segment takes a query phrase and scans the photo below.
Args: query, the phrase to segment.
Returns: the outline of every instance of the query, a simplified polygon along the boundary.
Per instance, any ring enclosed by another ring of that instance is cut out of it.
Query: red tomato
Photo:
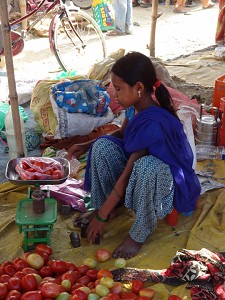
[[[3,269],[8,265],[12,265],[12,262],[8,260],[6,261],[4,261],[1,265],[1,266]]]
[[[112,255],[110,251],[106,249],[100,249],[98,250],[97,250],[95,255],[96,255],[97,260],[100,262],[104,262],[108,261],[111,257],[111,255]]]
[[[88,295],[83,291],[78,289],[76,290],[75,290],[70,299],[71,300],[77,299],[82,300],[86,300]],[[78,298],[74,297],[77,296],[78,296]]]
[[[36,251],[34,252],[38,251],[38,253],[42,252],[47,254],[49,257],[52,253],[52,249],[49,245],[42,243],[38,244],[37,244],[34,251]]]
[[[53,272],[50,266],[46,265],[44,265],[40,270],[39,272],[42,277],[48,277],[52,276]]]
[[[47,263],[49,260],[49,255],[47,255],[47,254],[43,252],[38,252],[40,251],[36,250],[35,253],[40,255],[44,260],[44,264],[48,264]]]
[[[28,168],[27,170],[26,168],[26,172],[33,173],[37,171],[36,170],[32,168]],[[28,173],[26,173],[26,174],[27,174]]]
[[[88,270],[86,273],[86,275],[88,275],[91,280],[91,281],[95,281],[97,279],[97,275],[98,271],[97,269],[90,269],[92,270]]]
[[[22,278],[25,274],[21,271],[18,271],[12,276],[15,277],[22,279]]]
[[[35,162],[34,160],[33,166],[34,166],[41,170],[41,172],[44,168],[44,163],[41,161],[36,160]]]
[[[36,277],[32,274],[26,274],[22,279],[22,286],[25,291],[32,291],[36,289],[37,287],[37,281]]]
[[[91,280],[89,276],[85,275],[81,277],[76,281],[84,285],[87,285],[90,281],[91,283]]]
[[[48,282],[46,283],[45,283],[41,286],[41,290],[42,296],[46,298],[46,297],[55,298],[58,296],[61,291],[61,286],[53,282]]]
[[[92,290],[93,289],[94,289],[96,285],[95,286],[95,282],[92,281],[88,283],[87,286],[88,287]]]
[[[54,171],[51,167],[50,169],[45,170],[44,173],[48,175],[52,175]]]
[[[73,263],[71,262],[67,262],[67,270],[70,271],[76,271],[77,270],[77,266]]]
[[[9,290],[13,290],[22,291],[22,282],[20,278],[16,277],[11,277],[8,282],[8,288]]]
[[[140,280],[132,280],[131,284],[132,292],[135,292],[133,293],[138,294],[140,290],[144,287],[144,283]]]
[[[3,274],[0,278],[0,282],[4,283],[8,282],[11,277],[12,276],[6,275],[8,274]]]
[[[174,295],[170,295],[168,298],[168,300],[183,300],[178,296]]]
[[[73,294],[73,292],[79,288],[85,286],[83,284],[79,283],[75,283],[71,288],[71,294]]]
[[[143,296],[139,296],[135,299],[138,300],[149,300],[151,298]]]
[[[14,263],[14,268],[18,271],[20,271],[24,268],[29,267],[28,263],[24,260],[22,259],[20,259]]]
[[[41,291],[27,291],[29,292],[25,292],[24,295],[23,293],[21,299],[19,300],[42,300],[43,298],[41,294]]]
[[[25,170],[29,168],[30,167],[28,163],[24,161],[22,161],[22,168]]]
[[[80,272],[80,274],[85,275],[83,274],[87,274],[86,273],[90,268],[87,266],[83,264],[77,267],[78,272]]]
[[[74,284],[78,278],[77,276],[79,276],[73,271],[69,271],[65,272],[64,274],[62,274],[61,278],[62,282],[64,280],[69,280],[71,283],[71,285],[75,285]]]
[[[19,291],[13,290],[9,292],[6,297],[6,300],[19,300],[21,299],[21,295],[22,295]]]
[[[13,276],[16,272],[16,271],[13,266],[14,265],[7,265],[4,269],[5,273],[9,275],[9,276]]]
[[[39,274],[39,272],[37,270],[30,267],[26,267],[22,269],[22,272],[25,274],[30,274],[34,273]]]
[[[53,282],[57,284],[60,284],[61,282],[62,281],[58,278],[50,277],[46,277],[42,279],[44,280],[41,282]]]
[[[0,276],[4,274],[4,268],[2,267],[0,267]]]
[[[2,283],[0,283],[0,299],[5,299],[6,296],[8,292],[8,289],[6,285]]]
[[[108,293],[107,300],[120,300],[121,299],[119,295],[117,294],[110,293],[109,295]]]
[[[111,287],[110,292],[115,294],[119,294],[123,291],[123,287],[122,283],[118,282],[114,282],[114,284],[112,288]]]
[[[67,270],[67,263],[65,261],[59,260],[54,260],[51,265],[52,271],[57,274],[62,274],[66,272]]]
[[[97,279],[99,279],[103,277],[109,277],[113,278],[113,276],[111,272],[109,270],[105,269],[102,269],[98,271],[97,275]]]
[[[71,300],[82,300],[82,298],[80,298],[77,294],[76,296],[75,294],[71,296],[70,299]]]
[[[51,174],[52,179],[61,179],[62,177],[62,172],[59,170],[55,170],[52,174],[52,176]]]
[[[135,293],[131,292],[122,292],[121,291],[120,298],[123,299],[135,300],[137,296]]]

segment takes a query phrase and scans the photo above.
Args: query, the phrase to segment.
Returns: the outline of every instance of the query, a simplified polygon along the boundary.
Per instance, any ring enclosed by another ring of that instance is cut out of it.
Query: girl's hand
[[[69,160],[73,159],[74,158],[78,159],[85,151],[84,147],[82,146],[84,145],[76,144],[78,145],[74,145],[70,147],[67,151],[67,153],[68,153],[66,158]]]
[[[89,243],[95,243],[95,239],[97,235],[100,235],[101,238],[103,236],[103,232],[105,225],[105,223],[99,222],[95,217],[90,223],[87,230],[87,238]]]

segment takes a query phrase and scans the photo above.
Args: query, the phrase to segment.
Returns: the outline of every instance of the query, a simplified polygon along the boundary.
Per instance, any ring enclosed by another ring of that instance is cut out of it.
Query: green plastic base
[[[57,219],[57,200],[50,198],[45,198],[45,212],[40,214],[36,214],[33,210],[33,204],[31,199],[27,198],[20,201],[17,206],[16,215],[16,219],[15,221],[19,228],[20,233],[24,232],[24,250],[25,252],[34,248],[36,243],[46,243],[50,246],[50,235],[53,229],[53,226]]]

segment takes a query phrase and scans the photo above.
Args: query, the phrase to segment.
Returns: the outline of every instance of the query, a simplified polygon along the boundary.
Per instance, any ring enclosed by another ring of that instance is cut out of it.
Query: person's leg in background
[[[185,9],[186,0],[177,0],[174,7],[173,12],[178,13],[187,13],[187,11]]]

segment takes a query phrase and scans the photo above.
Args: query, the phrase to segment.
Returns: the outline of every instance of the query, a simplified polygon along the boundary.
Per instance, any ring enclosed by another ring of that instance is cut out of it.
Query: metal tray
[[[36,184],[43,185],[56,185],[65,182],[68,177],[70,173],[70,167],[69,162],[67,159],[55,157],[56,158],[52,158],[57,161],[62,165],[64,172],[63,178],[59,179],[51,180],[22,180],[19,175],[16,171],[15,168],[22,158],[17,158],[10,160],[7,164],[6,168],[5,175],[8,181],[9,181],[13,184],[18,185],[38,185]],[[45,158],[45,157],[39,157],[44,160]],[[46,157],[47,160],[48,158]]]

